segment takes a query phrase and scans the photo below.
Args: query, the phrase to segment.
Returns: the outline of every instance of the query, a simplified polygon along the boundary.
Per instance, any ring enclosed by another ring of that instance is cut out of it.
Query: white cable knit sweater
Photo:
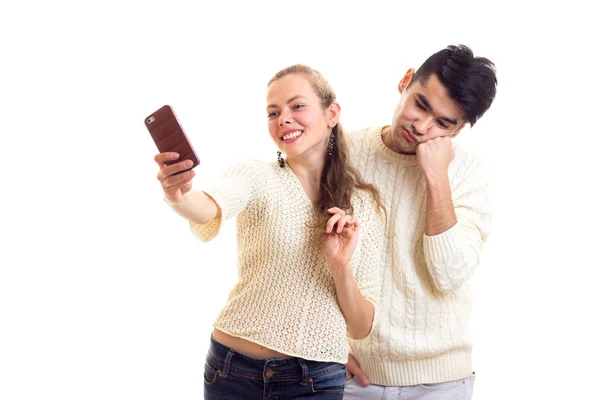
[[[381,138],[381,126],[350,133],[350,151],[352,161],[367,182],[375,184],[388,211],[386,262],[382,269],[383,283],[380,301],[380,315],[369,338],[359,341],[350,340],[352,352],[373,383],[388,386],[402,386],[458,380],[471,374],[471,337],[467,327],[471,311],[471,293],[468,281],[478,264],[481,248],[490,231],[490,200],[486,171],[479,160],[454,143],[455,157],[448,170],[457,224],[445,232],[431,237],[424,235],[426,219],[426,185],[415,155],[402,155],[387,149]]]
[[[345,320],[337,302],[334,283],[320,247],[312,243],[317,231],[306,226],[314,220],[315,210],[299,181],[288,165],[281,169],[278,164],[254,161],[236,165],[230,169],[213,189],[205,191],[220,205],[222,217],[203,225],[190,223],[192,230],[199,240],[208,241],[218,234],[222,221],[237,216],[238,280],[230,294],[227,302],[214,324],[216,328],[236,337],[240,337],[286,354],[316,361],[346,363],[349,350]],[[369,195],[359,192],[353,198],[354,216],[361,224],[361,235],[352,259],[352,266],[359,290],[374,306],[377,319],[377,302],[381,285],[379,272],[382,261],[384,234],[382,219],[377,215],[374,204]],[[220,268],[228,268],[234,266],[216,266]]]

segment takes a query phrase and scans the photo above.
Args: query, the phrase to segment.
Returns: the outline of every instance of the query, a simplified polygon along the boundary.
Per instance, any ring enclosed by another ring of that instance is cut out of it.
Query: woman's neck
[[[319,190],[321,179],[323,173],[325,161],[325,157],[311,157],[311,159],[304,158],[302,159],[288,159],[287,162],[288,165],[296,176],[310,199],[316,202],[319,198]]]

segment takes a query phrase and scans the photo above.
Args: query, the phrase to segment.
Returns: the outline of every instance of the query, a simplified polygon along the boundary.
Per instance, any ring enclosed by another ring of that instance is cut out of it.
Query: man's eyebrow
[[[417,92],[417,96],[419,99],[428,110],[433,111],[433,110],[429,102],[425,96]],[[448,118],[449,117],[440,116],[439,118],[453,125],[457,125],[457,121],[456,119]]]
[[[298,99],[299,98],[303,98],[305,97],[301,95],[298,95],[294,96],[287,101],[287,105],[288,104]],[[278,107],[274,104],[269,104],[267,107],[267,109],[272,108],[276,108]]]

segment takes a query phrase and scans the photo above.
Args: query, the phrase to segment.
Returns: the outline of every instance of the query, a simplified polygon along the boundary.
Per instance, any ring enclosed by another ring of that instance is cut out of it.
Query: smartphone
[[[160,153],[169,152],[176,152],[181,156],[177,159],[165,163],[169,165],[190,159],[193,163],[192,167],[178,173],[182,173],[194,168],[200,163],[199,159],[192,145],[188,139],[172,107],[167,104],[160,108],[145,118],[145,124]]]

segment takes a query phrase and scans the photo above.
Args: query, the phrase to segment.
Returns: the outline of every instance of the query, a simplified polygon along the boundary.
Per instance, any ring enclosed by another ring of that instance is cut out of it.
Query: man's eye
[[[437,122],[439,126],[445,129],[449,127],[443,122],[444,121],[439,120]]]
[[[427,110],[426,109],[420,102],[416,101],[416,105],[419,109],[423,110]]]

